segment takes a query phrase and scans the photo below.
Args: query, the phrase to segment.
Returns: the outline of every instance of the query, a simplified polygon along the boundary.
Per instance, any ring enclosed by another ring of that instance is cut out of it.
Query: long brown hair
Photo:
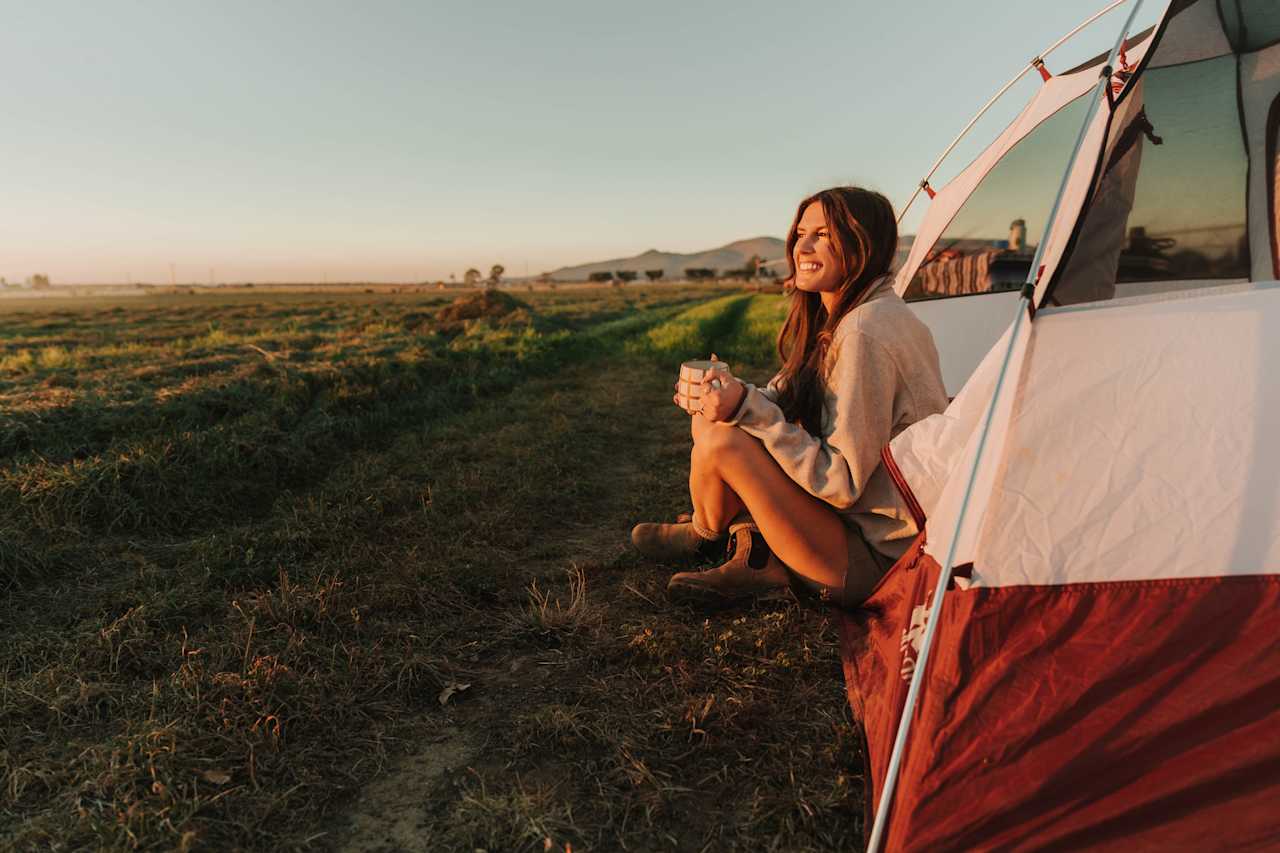
[[[778,404],[789,421],[798,421],[810,434],[819,435],[822,425],[824,362],[835,330],[842,318],[858,304],[872,282],[890,271],[897,245],[897,226],[892,205],[881,193],[848,185],[824,190],[801,200],[786,239],[786,250],[790,273],[786,283],[791,292],[790,310],[778,336],[777,347],[782,364],[778,379],[780,389]],[[833,246],[841,262],[842,279],[833,311],[829,316],[818,293],[795,290],[796,264],[794,253],[799,223],[806,208],[813,203],[821,203]]]

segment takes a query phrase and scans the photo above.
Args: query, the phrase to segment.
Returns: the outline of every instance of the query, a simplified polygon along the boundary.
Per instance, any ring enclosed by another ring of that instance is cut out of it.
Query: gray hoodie
[[[919,531],[906,505],[881,462],[881,451],[895,435],[920,419],[945,410],[948,401],[931,332],[893,290],[893,279],[886,275],[872,284],[867,296],[838,323],[828,355],[821,437],[817,439],[798,424],[788,422],[777,404],[777,376],[764,389],[747,384],[747,394],[731,422],[758,439],[789,476],[811,494],[831,505],[849,527],[856,527],[876,550],[896,561]]]

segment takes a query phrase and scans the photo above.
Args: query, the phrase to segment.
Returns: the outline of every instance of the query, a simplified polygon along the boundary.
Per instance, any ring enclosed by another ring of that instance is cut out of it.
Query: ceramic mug
[[[677,387],[677,403],[688,412],[692,414],[701,410],[702,381],[707,373],[711,371],[728,372],[729,366],[725,363],[718,360],[692,360],[681,363]],[[719,380],[713,380],[712,387],[718,387]]]

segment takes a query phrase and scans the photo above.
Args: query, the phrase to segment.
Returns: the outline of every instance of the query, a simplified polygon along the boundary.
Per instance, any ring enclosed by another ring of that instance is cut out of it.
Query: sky
[[[1104,5],[1103,0],[827,2],[544,0],[540,2],[311,2],[1,1],[0,60],[8,68],[0,95],[0,275],[12,283],[43,272],[56,283],[156,282],[265,281],[425,281],[502,263],[511,277],[656,249],[689,253],[764,234],[782,236],[801,197],[828,185],[853,182],[881,190],[900,208],[939,153],[982,104],[1029,59]],[[955,172],[1014,115],[1039,79],[1033,73],[980,126],[940,173]],[[1128,6],[1109,14],[1048,60],[1062,70],[1110,46]],[[1153,1],[1139,17],[1139,28],[1165,5]]]

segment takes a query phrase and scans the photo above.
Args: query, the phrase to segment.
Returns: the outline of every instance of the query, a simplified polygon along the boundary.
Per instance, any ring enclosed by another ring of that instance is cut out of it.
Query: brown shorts
[[[860,527],[856,524],[847,524],[846,528],[848,536],[848,563],[841,605],[847,607],[857,607],[870,596],[874,588],[893,565],[895,560],[877,551],[866,539]]]
[[[846,524],[848,548],[848,564],[842,588],[829,587],[788,570],[793,591],[800,597],[817,598],[824,602],[848,609],[856,608],[869,597],[872,591],[895,561],[872,547],[856,524]]]

